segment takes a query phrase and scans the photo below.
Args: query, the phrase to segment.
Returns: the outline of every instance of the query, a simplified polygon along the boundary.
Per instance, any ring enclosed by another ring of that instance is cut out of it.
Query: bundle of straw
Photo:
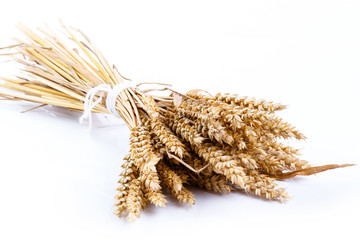
[[[115,215],[122,216],[128,212],[128,219],[132,221],[139,217],[141,210],[149,203],[163,207],[167,201],[163,192],[164,187],[180,201],[191,205],[195,203],[194,195],[188,190],[187,185],[196,185],[209,191],[224,193],[241,189],[267,199],[283,201],[289,197],[283,188],[278,188],[275,181],[291,178],[297,175],[309,175],[331,169],[350,166],[350,164],[313,167],[305,161],[298,158],[299,150],[283,144],[278,140],[292,138],[300,140],[305,138],[303,134],[277,116],[275,112],[285,109],[284,105],[252,98],[226,94],[211,95],[201,90],[193,90],[183,95],[167,87],[162,89],[170,92],[170,96],[157,96],[151,94],[152,89],[140,90],[142,83],[135,86],[126,88],[117,95],[115,106],[116,111],[131,130],[130,141],[130,151],[124,159],[123,169],[117,190]],[[17,62],[22,64],[25,77],[11,78],[3,78],[0,86],[9,90],[0,89],[0,97],[9,100],[25,100],[45,105],[49,104],[67,108],[71,110],[83,111],[85,102],[89,100],[88,93],[95,87],[105,84],[113,88],[131,80],[124,77],[118,72],[115,66],[111,66],[87,36],[78,29],[63,27],[67,35],[77,47],[72,49],[58,36],[49,29],[45,31],[41,29],[36,33],[20,24],[19,29],[26,35],[27,41],[17,40],[17,44],[1,49],[12,51],[1,55],[8,55]],[[109,114],[105,99],[108,92],[98,91],[90,98],[93,112]]]

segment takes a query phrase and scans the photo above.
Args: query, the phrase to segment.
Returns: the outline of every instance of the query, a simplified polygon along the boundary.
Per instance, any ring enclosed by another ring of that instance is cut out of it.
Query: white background
[[[12,44],[11,37],[21,36],[15,26],[18,21],[32,28],[48,23],[55,28],[59,28],[58,19],[82,29],[97,45],[110,62],[115,63],[122,74],[137,81],[158,81],[172,83],[175,88],[184,92],[193,88],[200,88],[213,92],[229,92],[271,100],[289,105],[288,109],[279,114],[286,120],[294,124],[307,136],[307,140],[293,145],[303,148],[303,157],[315,165],[334,163],[359,163],[360,132],[359,128],[360,30],[360,2],[347,0],[259,1],[83,1],[14,1],[4,0],[1,5],[0,24],[0,46]],[[300,177],[280,183],[294,197],[285,204],[261,200],[239,193],[218,195],[195,190],[197,204],[190,208],[178,204],[170,198],[166,208],[148,208],[136,223],[128,223],[112,214],[116,184],[122,160],[128,149],[128,129],[115,119],[97,115],[97,127],[88,133],[86,126],[78,123],[79,114],[49,106],[26,113],[19,113],[35,105],[27,103],[0,101],[0,239],[85,239],[182,238],[231,237],[235,239],[334,239],[356,239],[358,226],[360,194],[359,166],[331,171],[308,177]],[[12,64],[1,62],[0,75],[10,76],[18,74]]]

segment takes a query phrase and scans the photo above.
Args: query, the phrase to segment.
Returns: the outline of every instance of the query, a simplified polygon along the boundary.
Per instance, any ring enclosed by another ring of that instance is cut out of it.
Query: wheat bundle
[[[10,57],[23,66],[24,77],[12,78],[2,78],[0,93],[1,98],[9,100],[25,100],[45,105],[49,104],[86,112],[83,116],[91,121],[91,112],[118,114],[131,130],[130,139],[130,152],[125,156],[116,197],[115,214],[121,217],[127,213],[128,219],[132,221],[139,217],[141,210],[150,203],[163,208],[167,201],[164,194],[164,187],[180,201],[191,205],[195,203],[194,195],[186,186],[195,185],[210,191],[226,193],[240,189],[252,194],[272,200],[285,201],[288,197],[284,189],[276,185],[275,181],[291,178],[297,175],[309,175],[331,169],[350,166],[350,164],[313,167],[306,161],[299,158],[299,150],[283,144],[280,140],[292,138],[300,140],[305,138],[303,134],[275,114],[278,111],[285,109],[285,105],[252,98],[220,93],[213,95],[201,90],[192,90],[184,95],[167,87],[162,88],[171,94],[164,96],[151,95],[152,89],[141,90],[140,86],[147,83],[134,84],[118,72],[115,66],[111,66],[89,38],[79,30],[62,25],[66,35],[76,44],[76,48],[70,48],[67,43],[49,29],[45,30],[41,29],[36,33],[22,25],[18,26],[26,36],[26,40],[17,40],[16,44],[1,49],[10,51],[3,54]],[[117,88],[111,110],[108,105],[108,94]]]

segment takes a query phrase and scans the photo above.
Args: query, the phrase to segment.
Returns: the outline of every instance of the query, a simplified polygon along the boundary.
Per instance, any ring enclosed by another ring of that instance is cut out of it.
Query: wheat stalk
[[[276,111],[286,109],[285,105],[252,98],[220,93],[213,96],[202,90],[193,90],[184,95],[170,88],[167,84],[155,83],[164,88],[140,90],[140,86],[149,83],[141,83],[134,87],[125,88],[117,97],[115,107],[117,112],[131,130],[130,141],[130,153],[125,157],[116,197],[115,214],[122,217],[128,211],[128,219],[132,221],[139,217],[142,209],[149,203],[164,207],[167,201],[163,192],[164,187],[180,201],[191,205],[195,203],[194,195],[185,187],[189,185],[197,185],[209,191],[228,193],[239,188],[265,198],[275,200],[284,201],[289,197],[283,188],[277,188],[276,180],[282,180],[301,175],[309,175],[336,168],[351,166],[351,164],[338,165],[334,164],[316,167],[311,166],[305,161],[298,158],[299,150],[283,144],[278,140],[292,138],[300,140],[306,138],[297,129],[276,116]],[[34,32],[19,23],[18,28],[26,35],[26,40],[16,39],[16,44],[0,49],[9,52],[2,54],[11,58],[23,66],[21,71],[24,76],[13,78],[2,77],[0,97],[6,100],[24,100],[38,103],[42,106],[49,104],[66,108],[70,110],[83,111],[88,92],[93,88],[102,84],[106,84],[113,87],[131,80],[122,76],[114,65],[110,65],[98,49],[84,33],[74,28],[69,28],[62,24],[63,30],[75,48],[70,47],[66,41],[49,29]],[[94,97],[101,102],[92,108],[93,112],[109,114],[104,98],[107,93],[99,91]],[[170,96],[157,96],[149,94],[154,90],[170,91]]]

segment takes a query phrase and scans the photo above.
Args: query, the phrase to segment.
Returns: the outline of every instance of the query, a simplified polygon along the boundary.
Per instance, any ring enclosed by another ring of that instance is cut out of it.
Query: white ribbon
[[[116,109],[116,102],[117,98],[121,91],[122,91],[128,88],[135,88],[136,86],[137,85],[132,82],[128,81],[126,81],[114,86],[113,89],[110,85],[106,84],[102,84],[90,89],[87,93],[84,103],[84,110],[82,115],[79,119],[80,123],[84,123],[84,120],[88,120],[90,130],[92,127],[92,118],[91,113],[93,108],[102,101],[103,97],[101,95],[95,102],[94,99],[95,97],[98,92],[103,92],[107,93],[106,98],[106,108],[108,109],[109,113],[115,116],[120,118],[120,115],[118,113]]]

